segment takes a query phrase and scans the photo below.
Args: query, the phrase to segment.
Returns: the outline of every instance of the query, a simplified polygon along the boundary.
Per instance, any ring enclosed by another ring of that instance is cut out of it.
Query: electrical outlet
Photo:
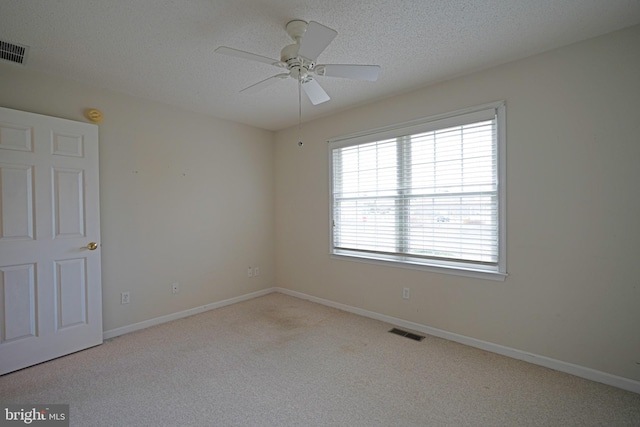
[[[252,276],[253,278],[253,271],[252,267],[248,267],[247,272],[247,276],[251,278]]]
[[[172,292],[173,294],[177,294],[179,291],[180,290],[179,283],[175,282],[172,286]]]
[[[402,297],[403,299],[408,300],[410,297],[410,288],[403,288],[403,292]]]
[[[254,267],[253,275],[255,276],[259,276],[260,272],[260,271],[259,267]]]
[[[130,303],[130,293],[128,292],[122,292],[121,295],[121,304],[126,304]]]

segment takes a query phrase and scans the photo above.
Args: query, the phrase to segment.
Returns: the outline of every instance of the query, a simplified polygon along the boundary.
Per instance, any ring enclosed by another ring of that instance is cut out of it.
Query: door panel
[[[32,179],[33,169],[30,165],[4,164],[0,164],[0,222],[2,226],[0,228],[0,239],[7,240],[33,240],[33,224],[34,220],[33,211],[33,190]]]
[[[86,267],[85,258],[56,261],[56,281],[57,303],[57,318],[59,330],[73,326],[87,323],[86,312],[86,282],[85,277]]]
[[[0,281],[2,302],[1,306],[6,314],[3,317],[2,332],[0,342],[4,343],[37,336],[36,335],[35,292],[34,269],[35,265],[29,264],[9,267],[4,267],[0,270],[1,274]]]
[[[58,169],[53,169],[53,192],[54,208],[53,212],[55,228],[55,238],[80,237],[84,237],[85,233],[84,217],[83,212],[84,205],[83,200],[84,190],[83,185],[84,179],[82,170]]]
[[[88,249],[89,242],[99,242],[98,145],[98,131],[95,125],[0,108],[0,375],[102,343],[102,319],[100,245],[93,250]]]
[[[0,124],[0,149],[7,149],[31,152],[32,150],[32,127],[28,125],[23,126],[18,124],[6,123],[7,122]]]

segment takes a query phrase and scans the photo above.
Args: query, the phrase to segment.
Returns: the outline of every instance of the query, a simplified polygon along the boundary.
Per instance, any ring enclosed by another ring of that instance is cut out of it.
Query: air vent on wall
[[[28,46],[25,46],[0,40],[0,60],[11,63],[15,64],[24,65],[26,59],[26,55],[28,50]]]

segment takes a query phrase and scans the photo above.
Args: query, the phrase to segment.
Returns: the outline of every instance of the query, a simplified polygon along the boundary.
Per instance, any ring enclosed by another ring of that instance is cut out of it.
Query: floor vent
[[[1,60],[15,64],[23,65],[26,59],[26,55],[28,50],[27,46],[20,45],[0,40],[0,60]]]
[[[393,328],[388,332],[398,335],[417,341],[422,341],[425,337],[410,332],[395,328]]]

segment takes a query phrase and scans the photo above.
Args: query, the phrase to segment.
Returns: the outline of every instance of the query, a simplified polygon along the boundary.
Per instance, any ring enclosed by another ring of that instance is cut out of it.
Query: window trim
[[[505,100],[481,105],[369,130],[335,137],[328,139],[329,195],[329,253],[332,259],[359,262],[462,276],[500,281],[504,281],[507,275],[506,226],[506,116]],[[462,123],[468,123],[470,119],[479,121],[495,117],[497,129],[497,163],[498,227],[498,263],[494,266],[485,266],[457,261],[415,259],[409,256],[374,254],[365,254],[361,251],[334,248],[333,223],[334,206],[333,201],[333,150],[346,147],[417,133],[456,126]]]

